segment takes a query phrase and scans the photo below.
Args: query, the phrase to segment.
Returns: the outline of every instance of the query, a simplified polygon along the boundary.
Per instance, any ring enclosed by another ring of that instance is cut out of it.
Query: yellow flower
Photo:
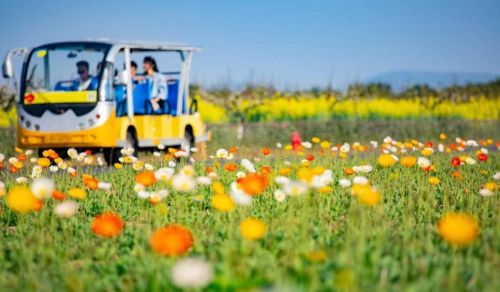
[[[377,204],[381,201],[381,196],[377,190],[373,187],[363,187],[365,188],[361,188],[361,189],[357,195],[359,202],[367,206],[373,206]]]
[[[314,170],[306,167],[302,167],[298,170],[297,174],[300,180],[305,181],[303,182],[311,183],[313,178],[315,175],[315,174]]]
[[[318,144],[316,143],[320,143],[321,139],[318,137],[313,137],[312,140],[312,142]]]
[[[212,207],[220,211],[225,211],[225,212],[233,210],[235,207],[235,205],[233,201],[229,196],[222,194],[215,194],[212,198],[211,203],[212,201]]]
[[[491,191],[495,191],[497,187],[497,183],[495,182],[489,182],[485,184],[484,187],[485,188]]]
[[[438,232],[441,237],[450,244],[459,246],[463,246],[467,245],[471,243],[477,238],[479,231],[479,226],[477,220],[473,217],[469,215],[462,213],[448,213],[443,216],[439,221],[437,225]]]
[[[316,251],[310,252],[306,255],[307,259],[311,262],[323,262],[325,261],[327,257],[327,253],[323,250],[318,250],[320,251]]]
[[[49,159],[45,157],[41,157],[43,158],[39,158],[37,163],[38,163],[39,166],[44,167],[49,167],[51,163]]]
[[[396,161],[392,155],[388,154],[383,154],[379,156],[377,160],[379,165],[385,168],[390,167],[395,164]]]
[[[68,193],[70,196],[76,199],[84,199],[86,196],[86,191],[80,188],[73,188],[69,190]]]
[[[225,193],[224,189],[224,185],[223,187],[222,183],[218,182],[213,182],[212,187],[213,190],[215,194],[223,195]]]
[[[114,163],[114,168],[116,169],[120,169],[124,166],[122,164],[118,163]]]
[[[440,183],[440,179],[438,177],[430,176],[428,180],[430,184],[434,185],[438,185]]]
[[[442,133],[439,135],[440,140],[446,140],[447,138],[446,134]]]
[[[26,187],[15,187],[8,193],[7,198],[7,204],[9,208],[17,212],[21,212],[22,213],[32,211],[39,209],[40,205],[40,201],[35,197],[30,189]]]
[[[260,239],[265,235],[266,231],[266,226],[261,220],[252,218],[248,218],[241,221],[240,226],[240,231],[241,235],[244,239],[251,240],[256,240]]]
[[[326,149],[330,148],[330,144],[331,146],[330,142],[326,141],[324,141],[320,143],[320,147],[324,149]]]
[[[434,150],[432,148],[428,147],[424,148],[421,152],[421,154],[424,156],[429,156],[433,154]]]
[[[291,151],[293,149],[292,145],[288,144],[286,145],[285,145],[284,149],[288,151]]]
[[[405,156],[407,157],[402,157],[400,160],[400,164],[405,167],[409,168],[414,166],[416,164],[417,160],[417,158],[413,156]]]

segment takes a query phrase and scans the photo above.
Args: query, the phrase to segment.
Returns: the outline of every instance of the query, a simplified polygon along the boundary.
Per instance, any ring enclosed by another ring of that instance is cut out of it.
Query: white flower
[[[189,150],[193,153],[197,153],[198,152],[198,148],[194,147],[193,147]]]
[[[465,161],[466,163],[467,164],[472,165],[476,164],[476,160],[475,160],[472,158],[471,157],[467,157]]]
[[[358,185],[367,185],[369,182],[367,178],[363,176],[355,176],[353,179],[353,184]]]
[[[390,155],[393,157],[394,161],[398,162],[399,160],[399,159],[396,155],[392,154],[394,155]]]
[[[275,178],[275,182],[279,184],[283,184],[282,185],[287,183],[291,180],[289,178],[282,176],[278,176]]]
[[[157,151],[154,151],[153,154],[154,157],[161,157],[161,153]]]
[[[158,144],[157,147],[159,150],[164,150],[165,149],[165,145],[161,144]]]
[[[105,182],[98,182],[98,189],[105,190],[105,191],[109,191],[111,189],[112,185],[111,183]]]
[[[206,176],[201,176],[196,179],[196,180],[198,184],[203,185],[210,185],[212,183],[212,179]]]
[[[74,174],[76,171],[77,170],[71,167],[69,167],[68,166],[67,171],[69,174]]]
[[[306,184],[302,182],[294,181],[289,181],[288,183],[284,184],[283,189],[286,194],[290,196],[299,196],[304,194],[307,192],[308,188]]]
[[[278,148],[282,148],[282,144],[278,142],[277,144],[276,142],[276,147]]]
[[[30,158],[30,163],[37,163],[38,159],[37,157],[34,157]]]
[[[25,155],[29,156],[33,154],[35,152],[33,150],[29,149],[25,151]]]
[[[17,163],[18,163],[18,159],[15,157],[10,157],[8,160],[9,164],[13,165]]]
[[[257,172],[256,171],[254,165],[247,159],[245,158],[241,160],[241,166],[245,168],[248,172],[253,173]]]
[[[304,141],[306,142],[302,142],[301,145],[303,147],[306,149],[308,149],[312,148],[312,143],[308,141]]]
[[[489,189],[485,188],[482,188],[479,192],[480,195],[484,197],[488,197],[493,196],[494,193]]]
[[[430,163],[429,159],[428,159],[424,157],[419,157],[417,160],[417,165],[421,168],[425,168],[429,167],[431,163]]]
[[[370,141],[370,145],[371,144],[373,148],[377,148],[378,146],[378,142],[376,141]]]
[[[438,146],[438,151],[440,152],[444,152],[445,148],[445,146],[444,145],[440,143]]]
[[[59,162],[57,166],[59,167],[59,169],[65,170],[67,168],[67,164],[64,162]]]
[[[182,192],[189,192],[195,189],[196,185],[196,181],[194,180],[192,176],[180,174],[179,174],[172,176],[172,187],[176,190]]]
[[[5,155],[1,153],[0,154],[0,162],[3,162],[5,158]]]
[[[53,180],[45,178],[39,178],[32,182],[31,189],[32,191],[34,196],[39,199],[46,199],[51,197],[53,192],[55,188],[55,185]]]
[[[172,268],[170,276],[173,284],[179,288],[188,289],[201,289],[205,287],[212,281],[213,275],[213,266],[202,259],[196,258],[186,258],[178,261]]]
[[[71,148],[67,150],[67,153],[69,157],[73,159],[77,158],[78,154],[77,150],[73,148]]]
[[[480,152],[484,154],[488,154],[489,153],[488,149],[487,149],[483,147],[481,149],[480,147]]]
[[[148,163],[147,162],[144,166],[145,169],[149,171],[155,170],[154,169],[153,165],[152,165]]]
[[[390,136],[386,136],[383,140],[384,143],[388,144],[392,143],[393,140]]]
[[[169,166],[167,167],[174,168],[176,167],[176,163],[173,161],[169,161],[167,165]]]
[[[283,202],[286,198],[286,193],[283,191],[279,189],[275,190],[274,194],[274,198],[279,202]]]
[[[239,178],[241,178],[246,177],[246,173],[242,172],[243,171],[239,171],[236,173],[236,177]]]
[[[339,180],[339,185],[344,188],[350,187],[351,185],[351,181],[347,179],[344,178]]]
[[[472,147],[477,147],[480,145],[474,140],[468,140],[466,143],[467,146]]]
[[[151,193],[144,190],[137,192],[138,197],[142,199],[146,199],[150,198],[151,194]]]
[[[216,152],[216,157],[219,158],[227,158],[229,153],[228,152],[226,149],[218,149]]]
[[[16,183],[20,184],[24,184],[28,182],[28,179],[25,177],[20,177],[16,178]]]
[[[92,157],[85,157],[84,160],[84,164],[85,164],[89,165],[93,163],[93,161]]]
[[[0,197],[4,196],[6,192],[6,187],[4,182],[0,181]]]
[[[496,172],[493,176],[493,179],[496,180],[500,180],[500,172]]]
[[[156,171],[155,171],[154,175],[157,180],[166,182],[170,180],[173,175],[175,171],[173,168],[165,167],[167,168],[161,168]]]
[[[340,149],[336,146],[332,146],[331,149],[331,151],[336,152]]]
[[[239,205],[247,205],[251,204],[252,200],[252,197],[248,195],[241,189],[239,187],[236,182],[233,182],[230,186],[230,195],[234,202]]]
[[[174,156],[177,158],[184,158],[189,157],[189,153],[184,150],[180,149],[174,153]]]
[[[192,176],[194,175],[194,171],[195,171],[193,166],[191,165],[186,165],[180,170],[180,174],[188,176]]]
[[[67,218],[71,217],[77,213],[79,206],[76,202],[72,201],[66,201],[56,205],[54,208],[54,212],[56,216]]]
[[[370,165],[362,165],[360,166],[356,166],[352,167],[353,171],[357,173],[368,173],[372,171],[373,169],[374,168]]]
[[[35,165],[34,167],[33,165],[32,172],[34,173],[38,173],[38,174],[42,173],[43,169],[41,166],[37,165]]]
[[[145,190],[145,186],[139,183],[136,183],[134,186],[134,191],[138,193],[143,191]]]
[[[49,167],[49,171],[54,173],[58,171],[59,169],[59,167],[54,165],[53,165]]]
[[[162,199],[168,196],[169,194],[168,190],[166,189],[163,189],[159,190],[155,193]]]
[[[340,148],[340,152],[347,153],[350,151],[350,145],[348,143],[344,143]]]

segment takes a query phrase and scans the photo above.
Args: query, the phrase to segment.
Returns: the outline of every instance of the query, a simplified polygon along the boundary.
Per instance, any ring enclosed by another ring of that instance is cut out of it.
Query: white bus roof
[[[44,44],[47,45],[57,44],[72,43],[90,43],[107,44],[112,46],[123,47],[128,47],[132,50],[139,51],[199,51],[202,49],[197,47],[187,45],[183,43],[168,42],[148,41],[133,41],[113,40],[105,38],[98,38],[96,39],[75,40],[67,41],[55,42]]]

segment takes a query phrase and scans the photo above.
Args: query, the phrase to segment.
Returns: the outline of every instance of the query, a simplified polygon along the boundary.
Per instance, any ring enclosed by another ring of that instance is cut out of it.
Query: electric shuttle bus
[[[143,148],[155,147],[160,144],[173,147],[179,147],[189,153],[194,143],[208,141],[208,134],[198,112],[196,99],[189,99],[189,74],[192,55],[198,48],[182,45],[163,43],[109,41],[105,39],[51,43],[31,48],[21,48],[10,50],[4,61],[2,69],[5,79],[14,78],[12,57],[19,56],[24,59],[19,87],[19,97],[17,101],[17,143],[19,147],[35,149],[53,149],[60,153],[65,153],[67,148],[73,148],[103,152],[108,165],[117,160],[120,155],[119,149],[131,146],[136,152]],[[155,80],[134,74],[138,66],[142,67],[147,58],[153,59],[156,70],[164,65],[155,61],[151,54],[159,55],[168,54],[180,68],[175,71],[162,71],[155,73]],[[158,94],[162,95],[155,106],[151,100]],[[164,90],[158,90],[158,74]]]

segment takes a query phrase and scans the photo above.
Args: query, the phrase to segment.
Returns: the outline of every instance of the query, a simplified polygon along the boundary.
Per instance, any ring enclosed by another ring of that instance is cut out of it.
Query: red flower
[[[306,157],[306,160],[311,161],[315,160],[314,159],[314,155],[310,154],[309,153]]]
[[[483,153],[479,153],[477,156],[478,160],[481,161],[486,161],[488,160],[488,156],[487,155]]]
[[[269,148],[265,147],[266,148],[262,148],[262,152],[264,155],[268,155],[272,152],[271,151]]]
[[[425,143],[425,146],[428,147],[432,147],[433,145],[434,144],[430,141],[429,141]]]
[[[454,157],[453,159],[452,157],[451,164],[454,167],[459,167],[461,164],[461,162],[459,158],[458,157]]]

